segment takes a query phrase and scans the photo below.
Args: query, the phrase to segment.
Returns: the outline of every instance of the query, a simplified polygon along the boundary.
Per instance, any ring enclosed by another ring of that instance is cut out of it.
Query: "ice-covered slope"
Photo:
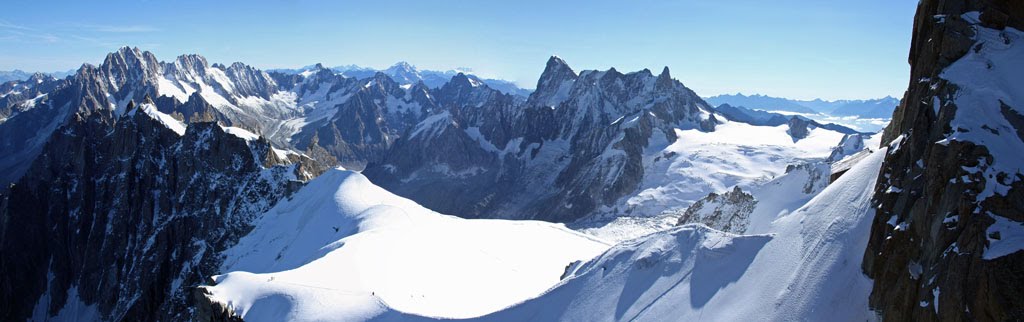
[[[524,320],[603,321],[614,320],[681,320],[720,321],[757,320],[860,321],[872,318],[866,303],[871,283],[859,269],[873,213],[871,200],[879,167],[885,153],[874,153],[798,210],[773,220],[765,235],[735,235],[717,231],[698,225],[686,225],[620,244],[599,257],[582,265],[568,278],[542,296],[484,317],[485,320],[515,321]]]
[[[724,121],[712,132],[693,130],[676,130],[677,141],[670,144],[664,140],[652,140],[645,150],[643,158],[644,176],[636,193],[622,198],[613,206],[599,210],[598,214],[573,224],[574,227],[608,240],[624,240],[640,236],[675,225],[677,218],[689,206],[711,192],[725,192],[737,185],[747,192],[785,173],[787,166],[825,159],[842,139],[844,134],[818,127],[810,128],[806,137],[796,140],[790,135],[788,126],[758,126],[732,121]]]
[[[289,200],[282,202],[257,221],[256,227],[235,246],[224,252],[226,258],[222,270],[229,273],[214,277],[218,285],[207,288],[211,298],[227,305],[247,321],[314,320],[360,320],[378,316],[393,310],[426,316],[468,318],[492,312],[537,295],[557,283],[569,262],[589,259],[608,248],[608,244],[567,229],[560,225],[533,221],[469,220],[439,214],[375,186],[359,173],[335,169],[312,181]]]

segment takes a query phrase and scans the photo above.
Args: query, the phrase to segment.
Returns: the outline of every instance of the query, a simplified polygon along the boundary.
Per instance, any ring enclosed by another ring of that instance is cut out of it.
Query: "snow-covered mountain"
[[[248,321],[315,320],[349,321],[369,319],[392,310],[424,316],[452,318],[469,318],[492,312],[538,295],[559,281],[568,264],[589,259],[608,248],[608,244],[556,224],[532,221],[465,219],[436,213],[374,185],[365,177],[355,172],[335,168],[312,181],[288,200],[271,209],[256,222],[254,229],[226,252],[221,275],[211,277],[216,285],[199,288],[205,301],[201,318],[227,313],[236,315]]]
[[[767,224],[742,235],[727,233],[694,224],[685,225],[619,244],[591,261],[573,267],[569,277],[541,296],[485,317],[482,320],[513,321],[538,317],[544,320],[576,321],[657,320],[667,318],[683,320],[731,321],[755,318],[766,320],[826,320],[859,321],[874,318],[868,307],[867,298],[872,282],[861,273],[860,265],[874,208],[870,202],[879,168],[885,153],[875,153],[801,207],[789,213],[755,212],[749,220]],[[792,192],[787,184],[772,187],[781,195]]]
[[[145,97],[170,96],[180,103],[187,103],[194,92],[201,98],[211,105],[233,125],[244,126],[256,132],[279,123],[276,119],[292,113],[280,97],[274,95],[277,91],[276,85],[266,74],[239,63],[226,67],[222,65],[209,66],[202,57],[193,55],[182,56],[171,63],[160,63],[151,53],[125,47],[106,57],[100,66],[84,65],[76,74],[53,85],[53,80],[38,83],[48,91],[30,100],[6,102],[22,106],[18,115],[11,114],[0,126],[0,133],[9,133],[2,138],[6,141],[0,148],[0,165],[11,168],[0,183],[5,185],[17,179],[42,148],[54,130],[66,124],[76,115],[86,116],[99,112],[120,115],[130,101],[142,102]],[[10,89],[7,95],[22,89]]]
[[[538,90],[525,101],[494,89],[474,76],[458,73],[437,89],[423,83],[403,84],[383,72],[363,79],[348,78],[318,64],[297,74],[266,73],[243,64],[211,64],[199,55],[183,55],[170,62],[160,62],[152,53],[125,47],[109,55],[100,66],[87,66],[38,101],[21,100],[10,106],[42,106],[12,122],[0,123],[0,131],[10,131],[0,163],[24,167],[35,157],[53,130],[65,123],[70,114],[108,110],[118,115],[128,101],[150,96],[173,107],[163,110],[185,122],[214,121],[266,137],[277,149],[299,151],[328,163],[336,161],[352,169],[366,168],[366,174],[384,187],[438,210],[470,217],[535,218],[567,222],[600,212],[614,217],[629,209],[616,210],[616,203],[636,192],[644,178],[643,157],[653,158],[654,145],[675,142],[677,130],[712,131],[720,121],[700,98],[664,71],[656,76],[647,71],[622,74],[615,70],[575,72],[560,58],[552,58],[538,83]],[[815,128],[841,129],[803,121],[785,125],[798,142]],[[409,64],[398,64],[388,71],[407,80],[422,74]],[[23,169],[13,168],[6,181],[17,179]]]
[[[99,66],[84,65],[74,76],[59,80],[44,75],[6,84],[1,161],[7,167],[3,196],[5,249],[38,247],[36,257],[3,257],[6,276],[29,276],[1,295],[11,304],[3,317],[52,316],[78,313],[107,318],[167,319],[179,316],[188,296],[181,283],[217,272],[223,258],[211,255],[238,241],[267,208],[301,183],[338,164],[359,168],[376,183],[429,207],[465,217],[536,219],[571,221],[587,218],[592,231],[619,241],[671,224],[687,204],[713,192],[783,173],[784,163],[755,168],[758,162],[825,157],[843,134],[807,121],[775,126],[758,126],[725,120],[667,72],[573,71],[561,58],[552,57],[538,83],[538,90],[526,100],[497,91],[473,76],[457,73],[437,89],[423,83],[401,84],[383,72],[361,79],[346,77],[319,65],[296,74],[267,73],[241,63],[211,64],[199,55],[183,55],[164,63],[147,51],[125,47],[109,54]],[[711,133],[725,137],[759,133],[770,140],[766,155],[739,153],[751,146],[735,146],[738,155],[746,155],[737,171],[680,191],[668,178],[701,180],[690,165],[717,163],[701,154],[688,154],[690,145]],[[75,258],[52,260],[61,244],[33,241],[44,234],[58,240],[90,240],[85,249],[108,261],[76,269],[55,268],[49,272],[6,263],[79,265]],[[143,288],[123,290],[139,296],[129,299],[107,289],[113,284],[99,277],[136,268],[164,269],[161,273],[136,276]],[[123,230],[99,238],[90,220],[74,221],[59,216],[74,210]],[[531,288],[485,310],[489,312],[536,294],[556,281],[548,280]],[[215,248],[201,258],[167,257],[176,250],[198,251],[197,240]],[[645,229],[607,223],[629,215]],[[137,246],[148,237],[176,234],[147,248]],[[239,138],[244,144],[208,145],[208,139]],[[20,208],[40,202],[52,204],[53,208]],[[121,194],[99,194],[124,190],[132,201],[121,200]],[[50,284],[44,288],[21,288],[28,283]],[[69,231],[45,224],[62,221]],[[170,258],[167,262],[152,262],[153,257]],[[157,179],[134,174],[157,173]],[[212,208],[204,201],[221,200]],[[49,273],[57,282],[45,282]],[[265,187],[253,190],[254,181]],[[74,149],[70,146],[104,148]]]
[[[792,101],[762,96],[742,96],[752,104],[709,104],[668,72],[574,70],[561,58],[551,57],[530,96],[513,95],[470,73],[421,71],[404,62],[382,71],[350,66],[327,68],[318,64],[295,70],[265,72],[242,63],[218,64],[192,54],[161,62],[150,52],[124,47],[62,79],[40,74],[0,85],[0,299],[0,320],[153,320],[158,321],[403,320],[568,321],[615,320],[1016,320],[1024,317],[1022,264],[1024,253],[1023,93],[1020,88],[1024,11],[1011,1],[959,2],[924,0],[919,5],[911,50],[912,80],[889,125],[880,135],[829,120],[889,121],[862,113],[885,110],[895,99],[864,101]],[[757,107],[759,100],[784,107]]]
[[[162,111],[174,106],[162,106],[146,97],[137,105],[131,100],[119,116],[102,107],[87,114],[79,110],[58,126],[24,176],[0,194],[0,281],[4,286],[0,291],[0,315],[6,320],[180,320],[189,318],[187,287],[200,282],[202,276],[212,273],[220,260],[216,252],[246,233],[254,218],[301,185],[301,180],[324,171],[308,158],[274,149],[268,142],[244,130],[206,122],[185,123]]]
[[[471,223],[476,220],[450,219],[457,221],[439,226],[419,222],[432,218],[417,206],[369,185],[360,175],[338,171],[314,181],[290,202],[277,206],[286,210],[269,212],[265,223],[227,255],[242,264],[235,265],[261,273],[234,272],[214,277],[217,285],[200,288],[209,316],[221,317],[239,316],[248,321],[281,320],[328,320],[426,321],[458,317],[487,321],[557,320],[590,321],[675,318],[729,321],[757,315],[767,320],[822,319],[854,321],[873,318],[866,301],[872,282],[861,273],[860,265],[873,211],[870,201],[884,153],[885,149],[860,162],[846,175],[813,197],[800,197],[806,177],[796,170],[777,179],[778,184],[766,185],[759,196],[781,196],[758,205],[749,218],[751,231],[744,236],[720,231],[692,223],[619,244],[592,259],[564,266],[548,265],[547,272],[563,267],[562,280],[548,279],[554,286],[535,297],[487,315],[472,318],[495,306],[483,304],[479,298],[459,300],[455,308],[445,309],[448,299],[485,294],[511,300],[496,281],[510,281],[507,277],[489,276],[484,290],[462,293],[478,272],[503,275],[506,269],[526,262],[543,263],[547,260],[521,260],[512,254],[496,268],[476,269],[490,264],[492,260],[460,256],[443,263],[455,263],[434,274],[433,265],[421,268],[403,263],[421,258],[432,259],[468,246],[460,241],[448,247],[435,247],[433,243],[462,239],[463,233],[455,223]],[[562,256],[576,252],[581,242],[587,252],[606,248],[591,241],[545,243],[548,238],[576,238],[543,225],[527,222],[532,242],[547,250],[529,255]],[[470,248],[494,247],[488,241],[505,235],[505,226],[521,222],[489,221],[495,230],[469,228],[483,233]],[[408,242],[385,241],[393,234],[429,234]],[[311,250],[292,252],[297,258],[279,257],[276,250],[289,245]],[[348,232],[334,232],[330,227],[347,220],[356,220]],[[434,288],[420,284],[437,285],[456,294],[447,299]],[[780,211],[779,204],[803,204],[790,211]],[[248,238],[267,247],[245,245]],[[312,200],[326,200],[337,202],[326,206]],[[359,282],[349,280],[361,272],[365,274]],[[421,297],[407,295],[412,290],[423,292]],[[388,206],[373,209],[366,206],[381,203]],[[417,227],[417,232],[406,232],[406,227]],[[349,262],[358,259],[368,259],[365,263]],[[514,247],[529,250],[530,244]],[[399,273],[416,267],[417,272]],[[460,274],[461,269],[469,269],[472,273]],[[375,192],[355,193],[368,188]]]
[[[430,88],[438,88],[442,86],[455,76],[461,73],[471,78],[503,93],[525,97],[530,96],[531,90],[521,88],[512,82],[499,79],[481,78],[473,74],[472,69],[464,68],[443,71],[429,70],[421,70],[407,62],[402,61],[395,64],[383,70],[379,70],[355,65],[348,65],[331,67],[330,70],[346,77],[360,79],[371,77],[378,72],[386,74],[401,85],[413,85],[421,81]],[[299,74],[317,69],[316,64],[296,69],[273,69],[267,71],[285,74]]]
[[[675,129],[713,130],[718,123],[707,105],[695,94],[670,76],[667,69],[657,76],[646,70],[625,74],[615,70],[574,72],[561,58],[551,57],[538,83],[537,89],[525,103],[521,104],[467,78],[452,82],[440,89],[435,96],[449,111],[429,117],[415,127],[411,134],[399,139],[386,158],[366,170],[367,176],[384,187],[439,211],[471,217],[490,217],[568,221],[577,219],[636,190],[643,175],[640,165],[645,146],[676,141]]]

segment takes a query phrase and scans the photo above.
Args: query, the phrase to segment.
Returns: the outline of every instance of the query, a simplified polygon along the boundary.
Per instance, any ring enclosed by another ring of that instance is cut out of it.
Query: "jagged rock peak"
[[[246,70],[255,71],[259,70],[254,67],[248,65],[241,62],[233,62],[228,69]]]
[[[299,74],[301,76],[307,79],[319,79],[323,80],[332,79],[335,74],[334,71],[328,68],[321,63],[315,63],[310,69],[306,70]]]
[[[185,54],[177,57],[174,62],[175,67],[177,68],[195,71],[198,72],[205,72],[205,71],[209,65],[207,61],[203,56],[195,54]]]
[[[387,71],[397,71],[416,72],[417,70],[415,66],[410,64],[410,63],[403,61],[399,61],[387,69]]]
[[[564,60],[557,56],[551,56],[547,62],[544,70],[538,82],[538,89],[545,87],[553,80],[558,80],[575,79],[578,75]]]
[[[130,115],[135,108],[136,103],[135,102],[134,100],[129,100],[129,101],[127,104],[123,114],[126,115]]]
[[[446,85],[456,86],[460,88],[469,88],[476,87],[482,85],[482,83],[476,80],[472,77],[464,74],[461,71],[454,76],[452,78]]]
[[[397,81],[403,83],[410,83],[414,81],[422,78],[415,66],[403,61],[401,61],[390,67],[385,70],[384,73],[393,77]]]
[[[578,77],[577,73],[570,68],[566,62],[557,56],[551,56],[548,61],[545,68],[538,81],[536,89],[529,100],[536,102],[535,104],[552,107],[559,104],[566,99],[573,84]]]
[[[391,77],[383,72],[376,72],[372,77],[360,80],[363,85],[363,90],[370,89],[374,89],[378,88],[386,92],[391,90],[398,86],[396,80]]]
[[[50,80],[55,78],[51,76],[50,75],[37,72],[31,75],[27,80],[29,82],[39,83],[45,81]]]
[[[663,88],[668,88],[672,86],[673,80],[672,80],[668,66],[665,66],[660,74],[659,74],[655,83],[656,87],[660,89]]]
[[[384,82],[393,82],[394,80],[387,74],[383,72],[376,72],[372,78],[372,81],[376,81],[377,83]]]
[[[128,67],[129,65],[141,67],[145,69],[154,68],[159,64],[156,58],[150,51],[141,51],[138,47],[132,48],[125,46],[120,48],[115,52],[109,53],[106,57],[101,67],[105,69],[115,68],[115,66]]]
[[[556,55],[552,55],[549,59],[546,64],[545,72],[555,70],[559,70],[564,69],[572,72],[572,69],[570,67],[563,59]],[[574,76],[576,74],[573,72]]]

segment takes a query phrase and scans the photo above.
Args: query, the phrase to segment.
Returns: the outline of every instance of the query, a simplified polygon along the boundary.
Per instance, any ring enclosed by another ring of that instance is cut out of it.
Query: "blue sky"
[[[479,75],[512,80],[527,88],[534,87],[549,55],[562,56],[574,69],[660,70],[669,65],[674,77],[703,96],[741,92],[805,99],[869,98],[901,95],[909,76],[907,58],[916,0],[815,1],[691,0],[666,1],[287,1],[20,1],[0,14],[0,70],[56,71],[76,68],[84,62],[99,63],[107,53],[125,44],[154,52],[163,61],[184,53],[199,53],[212,62],[230,63],[238,60],[262,68],[297,67],[321,62],[329,66],[352,64],[383,68],[403,59],[423,69],[473,68]]]

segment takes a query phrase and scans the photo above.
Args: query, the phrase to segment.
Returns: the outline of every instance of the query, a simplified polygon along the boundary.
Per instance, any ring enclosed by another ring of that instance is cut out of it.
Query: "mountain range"
[[[559,57],[550,58],[534,92],[526,99],[500,92],[461,72],[436,89],[421,81],[403,85],[381,71],[365,78],[346,77],[321,66],[297,74],[260,71],[243,63],[211,64],[199,55],[182,55],[167,63],[140,49],[124,47],[108,55],[100,66],[85,65],[65,80],[40,74],[28,80],[5,83],[0,165],[4,165],[4,254],[3,276],[19,276],[2,295],[9,307],[3,316],[60,316],[67,302],[105,319],[178,319],[191,298],[183,287],[214,273],[224,259],[217,254],[238,241],[263,213],[300,186],[336,165],[359,170],[375,184],[437,211],[472,218],[538,219],[577,223],[581,228],[626,217],[654,229],[706,192],[738,184],[751,185],[783,172],[784,162],[759,167],[754,159],[738,165],[732,173],[713,177],[675,164],[717,163],[691,145],[726,147],[706,140],[708,134],[740,136],[759,131],[771,134],[765,154],[750,154],[748,143],[738,141],[720,152],[793,161],[825,157],[844,134],[794,116],[791,123],[762,126],[730,121],[720,116],[696,94],[671,77],[667,68],[657,75],[645,70],[623,74],[616,70],[576,72]],[[625,240],[645,231],[614,232],[615,222],[589,231]],[[133,275],[135,287],[112,290],[120,283],[100,276],[122,276]],[[88,257],[55,257],[62,250],[97,255]],[[676,189],[679,180],[694,181],[696,189]],[[63,236],[39,243],[32,236]],[[134,275],[140,268],[160,273]],[[37,203],[51,206],[22,208]],[[182,258],[185,251],[199,255]]]
[[[750,96],[738,93],[734,95],[730,94],[719,95],[706,98],[709,103],[716,106],[724,104],[768,111],[779,111],[810,114],[825,114],[835,116],[855,116],[861,118],[873,118],[890,119],[894,110],[899,103],[899,99],[888,97],[878,99],[858,100],[842,100],[828,101],[820,99],[810,100],[796,100],[755,94]]]
[[[36,73],[26,72],[21,70],[15,69],[16,70],[4,71],[0,71],[0,83],[4,83],[12,81],[22,81],[26,80],[30,78],[35,74],[41,74],[50,76],[56,78],[63,78],[68,76],[74,73],[74,70],[71,70],[62,72],[40,73]]]
[[[351,78],[368,78],[379,72],[383,72],[401,85],[412,85],[421,81],[430,88],[438,88],[446,83],[457,74],[461,73],[477,82],[485,83],[490,87],[504,93],[526,97],[530,95],[531,90],[520,88],[514,82],[498,79],[485,79],[474,76],[471,68],[460,68],[456,70],[439,71],[431,70],[421,70],[407,62],[401,61],[383,70],[379,70],[355,65],[345,65],[328,68],[336,73]],[[271,69],[267,71],[286,74],[299,74],[325,68],[318,64],[295,69]]]
[[[263,71],[243,63],[219,64],[192,53],[164,62],[148,51],[123,46],[96,65],[86,64],[66,78],[37,74],[0,85],[0,303],[0,320],[206,321],[353,320],[726,320],[1015,320],[1024,317],[1022,263],[1024,259],[1024,178],[1019,151],[1024,151],[1024,92],[1020,91],[1024,12],[1011,1],[963,2],[924,0],[919,4],[910,56],[912,82],[883,133],[867,133],[803,116],[887,106],[896,99],[851,102],[791,101],[761,96],[728,96],[743,102],[710,104],[668,71],[575,70],[557,55],[549,58],[534,90],[525,96],[493,88],[489,82],[463,72],[422,72],[402,62],[384,71],[316,65],[296,70]]]

